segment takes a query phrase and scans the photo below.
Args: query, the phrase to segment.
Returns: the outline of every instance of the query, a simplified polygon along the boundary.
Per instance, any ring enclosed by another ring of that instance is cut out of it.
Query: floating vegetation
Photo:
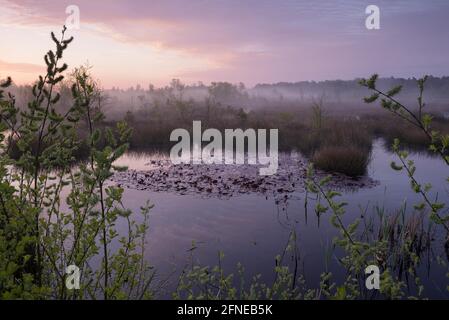
[[[182,195],[199,195],[203,197],[214,197],[226,199],[243,194],[259,194],[274,198],[279,201],[285,199],[291,194],[304,192],[305,180],[307,168],[307,160],[296,154],[281,153],[279,160],[279,166],[277,174],[269,176],[260,176],[258,172],[258,166],[245,164],[241,165],[198,165],[186,164],[172,165],[169,160],[164,159],[152,160],[148,163],[148,170],[131,170],[116,173],[111,179],[121,186],[133,189],[161,192],[170,192]],[[331,188],[350,190],[354,191],[360,188],[367,188],[375,186],[379,183],[366,176],[355,179],[341,174],[333,174],[330,184]],[[327,175],[322,172],[317,172],[318,177]]]

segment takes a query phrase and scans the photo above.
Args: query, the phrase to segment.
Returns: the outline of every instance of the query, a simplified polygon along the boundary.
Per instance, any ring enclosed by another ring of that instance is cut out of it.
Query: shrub
[[[39,79],[32,89],[33,98],[25,107],[17,105],[15,97],[2,89],[12,86],[11,77],[0,83],[0,299],[136,299],[151,298],[153,294],[152,283],[155,274],[144,257],[149,212],[152,206],[148,203],[141,208],[143,222],[139,223],[130,217],[131,211],[123,207],[122,198],[124,190],[120,187],[106,183],[114,172],[126,169],[113,165],[127,150],[131,131],[124,122],[118,123],[115,129],[102,126],[104,115],[95,101],[102,92],[85,68],[75,68],[72,81],[72,107],[67,110],[59,108],[57,104],[61,97],[57,89],[64,78],[63,72],[69,67],[61,62],[63,53],[73,39],[66,39],[64,26],[60,40],[51,32],[57,50],[49,50],[44,59],[47,66],[47,73]],[[67,266],[75,266],[82,275],[79,280],[79,290],[73,290],[68,284]],[[76,157],[83,154],[90,160],[72,167]],[[127,226],[127,234],[121,235],[117,227],[119,220]],[[18,159],[10,159],[10,151],[16,155]],[[118,246],[112,249],[112,242]]]

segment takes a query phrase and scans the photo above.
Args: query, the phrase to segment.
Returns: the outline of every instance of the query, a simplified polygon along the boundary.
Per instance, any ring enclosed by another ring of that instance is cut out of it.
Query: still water
[[[149,199],[155,206],[150,213],[150,227],[147,240],[146,257],[156,269],[160,280],[172,274],[166,287],[168,291],[175,287],[177,273],[188,264],[193,241],[197,248],[193,253],[195,261],[203,265],[215,266],[218,261],[218,251],[225,252],[225,259],[222,265],[226,271],[235,272],[237,262],[243,263],[249,280],[253,275],[261,274],[264,281],[272,281],[275,256],[282,253],[289,238],[290,231],[295,228],[298,238],[301,271],[310,287],[318,286],[320,274],[327,269],[338,279],[344,277],[344,271],[338,264],[336,257],[338,253],[332,251],[332,239],[338,234],[328,221],[328,215],[324,214],[319,222],[311,206],[306,217],[304,207],[304,193],[299,191],[286,203],[280,205],[272,198],[256,194],[242,194],[229,199],[205,198],[199,195],[179,195],[168,192],[155,192],[126,188],[124,196],[124,205],[136,212]],[[369,166],[368,175],[379,183],[375,187],[343,192],[343,200],[349,203],[344,219],[346,224],[361,216],[366,209],[366,216],[375,215],[374,206],[384,207],[387,212],[394,213],[407,200],[407,212],[412,212],[413,204],[420,202],[420,197],[411,190],[409,180],[405,173],[392,170],[390,166],[391,161],[397,160],[393,154],[384,148],[382,141],[378,140],[373,145],[372,161]],[[430,182],[434,187],[431,194],[438,197],[441,202],[449,202],[449,184],[445,181],[449,175],[449,170],[441,160],[422,154],[412,154],[410,158],[414,160],[417,168],[416,176],[419,182]],[[437,298],[449,298],[446,286],[448,281],[442,268],[436,263],[434,255],[442,253],[442,241],[435,241],[433,253],[428,256],[422,267],[422,280],[426,288],[425,296]],[[120,160],[120,164],[125,164],[131,169],[147,171],[149,160],[162,156],[153,154],[127,154]]]

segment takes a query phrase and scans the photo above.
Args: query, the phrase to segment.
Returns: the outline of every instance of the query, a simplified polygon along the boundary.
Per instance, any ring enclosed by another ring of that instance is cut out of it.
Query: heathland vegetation
[[[400,122],[390,116],[386,109],[363,108],[363,97],[369,93],[368,89],[359,85],[357,80],[351,81],[302,82],[294,84],[258,85],[249,90],[243,84],[235,85],[224,83],[186,85],[175,78],[167,87],[157,88],[151,85],[146,90],[139,86],[125,90],[118,89],[100,90],[93,99],[92,103],[105,117],[99,126],[112,127],[124,120],[134,131],[128,144],[131,151],[143,151],[155,149],[168,151],[172,144],[167,137],[176,127],[191,130],[192,121],[201,121],[204,127],[216,128],[223,131],[227,128],[279,129],[279,147],[285,151],[295,149],[314,161],[317,168],[333,172],[338,172],[354,177],[363,175],[369,162],[373,138],[383,138],[390,147],[395,138],[399,138],[405,147],[418,151],[427,151],[428,139],[422,131],[406,121]],[[444,102],[449,88],[449,78],[431,78],[426,79],[426,92],[432,102],[432,109],[433,127],[443,133],[449,133],[449,112]],[[379,88],[388,92],[388,86],[401,86],[406,93],[398,92],[398,99],[412,106],[418,105],[410,97],[419,96],[419,91],[415,84],[417,79],[400,79],[389,78],[377,80]],[[71,104],[71,79],[65,79],[58,83],[59,101],[55,104],[60,112],[67,112]],[[31,98],[32,86],[12,86],[8,91],[14,94],[18,107],[25,106]],[[88,155],[88,144],[86,139],[76,152],[78,158]],[[19,152],[17,146],[11,145],[11,156],[17,159]],[[80,123],[79,136],[86,137],[85,123]],[[79,69],[89,74],[90,66],[84,66]]]
[[[169,87],[160,89],[151,88],[147,90],[135,89],[126,91],[112,90],[103,91],[95,97],[93,103],[105,116],[102,126],[115,126],[117,122],[123,120],[132,128],[134,133],[129,142],[131,151],[142,151],[154,149],[169,150],[171,143],[168,138],[173,130],[177,128],[190,129],[194,120],[201,121],[207,127],[216,128],[223,131],[227,128],[252,128],[256,129],[269,128],[278,128],[280,148],[285,151],[296,149],[313,160],[318,168],[330,171],[343,173],[353,177],[363,175],[369,162],[372,142],[374,138],[384,138],[390,147],[395,138],[400,138],[404,145],[415,150],[426,150],[428,141],[424,133],[407,122],[400,122],[390,117],[386,110],[376,110],[364,108],[360,104],[327,102],[327,97],[322,94],[316,98],[311,96],[310,101],[293,100],[285,101],[265,98],[259,107],[247,107],[255,104],[261,99],[257,97],[249,97],[243,86],[235,86],[224,83],[216,83],[204,88],[208,93],[203,99],[196,88],[195,92],[175,79]],[[434,127],[444,133],[449,133],[449,120],[441,104],[432,109]],[[71,93],[69,80],[64,80],[59,87],[61,98],[57,105],[62,112],[67,111]],[[21,96],[16,101],[21,101],[26,94],[26,86],[10,90]],[[80,157],[87,154],[87,143],[76,151]],[[12,146],[10,154],[17,158],[17,148]],[[82,66],[81,70],[88,72],[88,68]],[[81,136],[87,131],[79,130]],[[197,95],[193,97],[192,91]]]
[[[316,180],[312,164],[308,170],[306,199],[313,203],[317,216],[328,216],[340,235],[333,242],[341,250],[340,263],[347,277],[338,284],[329,271],[323,271],[319,287],[310,287],[298,269],[297,234],[292,229],[289,243],[275,260],[273,283],[262,283],[259,276],[246,276],[242,265],[237,275],[227,273],[222,267],[223,254],[219,254],[218,266],[212,268],[191,264],[181,274],[173,298],[204,299],[342,299],[375,298],[422,298],[424,289],[416,270],[432,244],[430,229],[439,228],[444,249],[449,250],[449,223],[445,205],[431,196],[433,186],[416,180],[415,166],[404,147],[425,150],[449,164],[449,127],[443,109],[429,110],[422,97],[426,83],[446,85],[448,79],[425,78],[417,80],[417,108],[412,108],[399,100],[413,80],[385,89],[386,80],[379,80],[377,76],[360,80],[360,87],[351,89],[367,96],[365,103],[380,101],[383,110],[371,111],[353,103],[346,108],[344,101],[346,82],[298,84],[300,98],[292,98],[282,91],[276,99],[261,95],[262,89],[277,90],[288,85],[258,86],[259,93],[254,95],[243,87],[222,83],[195,86],[204,96],[200,99],[187,95],[192,91],[177,80],[164,89],[132,90],[132,106],[113,107],[123,103],[122,91],[115,89],[105,93],[92,78],[89,67],[81,67],[69,72],[62,56],[73,39],[65,39],[65,27],[60,38],[52,34],[55,49],[45,54],[46,72],[33,86],[15,87],[10,78],[0,83],[0,297],[4,299],[140,299],[157,297],[157,283],[154,270],[144,256],[151,204],[142,204],[141,217],[122,206],[123,188],[107,182],[114,172],[127,169],[114,164],[128,149],[166,148],[170,132],[176,128],[190,128],[193,120],[201,120],[206,126],[223,130],[227,128],[279,128],[281,149],[298,149],[320,169],[356,177],[364,174],[369,162],[372,142],[375,137],[383,137],[398,157],[398,162],[391,164],[392,169],[404,172],[409,178],[413,190],[422,196],[422,202],[405,207],[392,215],[377,208],[378,221],[361,225],[359,220],[344,224],[345,203],[339,200],[341,195],[328,186],[329,178]],[[364,286],[365,268],[369,265],[377,265],[381,272],[381,288],[375,295]],[[66,267],[75,264],[82,274],[79,290],[68,290]],[[324,85],[333,86],[337,101],[321,92]],[[128,227],[125,235],[118,233],[117,220],[123,220]],[[318,94],[307,97],[307,85],[320,88]],[[411,284],[403,281],[404,272],[413,280]],[[447,268],[447,259],[439,262]]]

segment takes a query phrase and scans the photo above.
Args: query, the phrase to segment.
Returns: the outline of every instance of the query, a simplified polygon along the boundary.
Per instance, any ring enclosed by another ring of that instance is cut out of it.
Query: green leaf
[[[369,89],[375,89],[376,87],[376,82],[378,78],[378,74],[373,74],[367,82],[366,80],[366,84]]]
[[[414,207],[416,210],[421,211],[425,209],[425,203],[423,202],[419,204],[415,204]]]
[[[320,186],[324,186],[328,184],[331,180],[331,175],[327,175],[327,176],[320,180],[319,183]]]
[[[359,225],[360,221],[358,218],[354,223],[350,224],[348,227],[348,231],[351,235],[352,234],[355,232]]]
[[[379,97],[379,94],[377,93],[372,94],[371,96],[367,97],[364,98],[365,103],[372,103],[376,101]]]
[[[343,286],[341,286],[337,288],[337,291],[334,297],[335,300],[346,300],[347,295],[346,292],[346,288]]]
[[[397,85],[399,86],[396,86],[389,90],[387,93],[388,96],[392,97],[399,93],[402,89],[402,85]]]
[[[332,199],[337,196],[341,196],[342,194],[340,192],[334,191],[328,191],[326,195],[327,195],[328,198]]]
[[[328,207],[326,207],[318,203],[315,208],[316,213],[319,214],[325,213],[328,209]]]
[[[432,116],[428,114],[424,114],[422,118],[422,123],[425,129],[428,130],[433,118]]]
[[[444,203],[440,203],[434,202],[436,203],[432,203],[432,209],[435,213],[436,212],[444,208],[445,206],[445,204]]]

